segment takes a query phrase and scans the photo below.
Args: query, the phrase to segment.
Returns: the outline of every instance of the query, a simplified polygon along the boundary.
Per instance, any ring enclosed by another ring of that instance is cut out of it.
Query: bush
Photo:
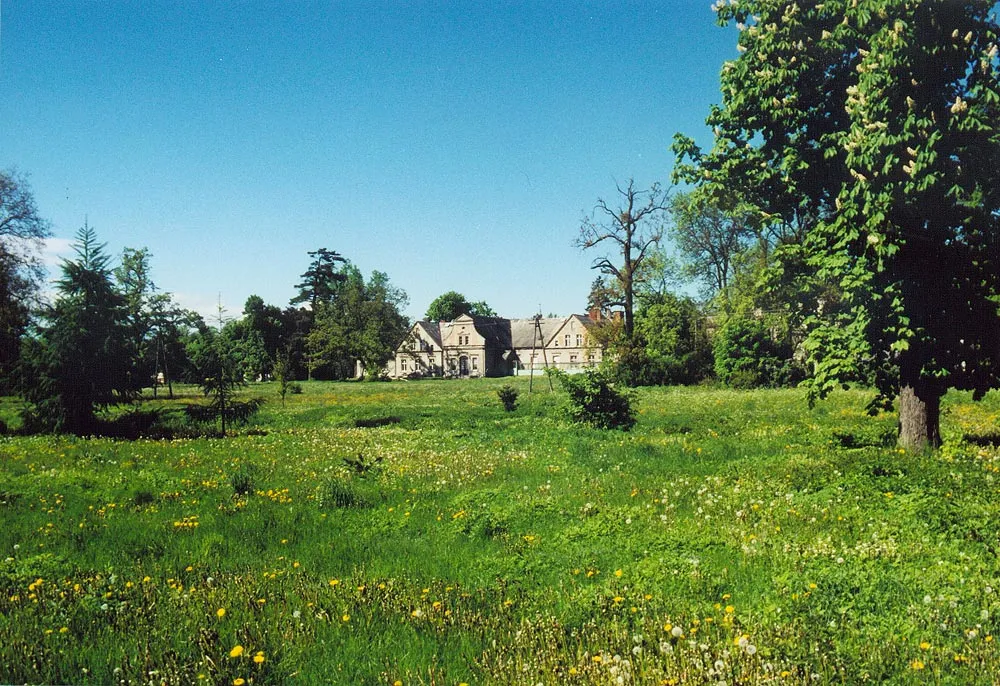
[[[604,374],[590,369],[581,374],[571,376],[563,374],[559,377],[564,389],[568,392],[571,404],[570,415],[575,421],[587,423],[598,428],[629,430],[636,424],[635,412],[631,405],[631,397],[626,393],[618,390]]]
[[[301,394],[303,393],[303,387],[301,383],[297,382],[293,382],[288,384],[288,392],[294,395]]]
[[[366,458],[362,453],[358,453],[357,458],[347,457],[343,458],[344,464],[355,473],[358,477],[363,478],[370,474],[377,473],[383,460],[381,456],[373,458]]]
[[[743,318],[730,318],[716,335],[714,345],[715,369],[720,381],[734,388],[746,389],[764,387],[776,387],[792,385],[802,378],[792,360],[792,346],[777,339],[765,321],[757,319]]]
[[[496,391],[505,411],[512,412],[515,410],[517,405],[518,391],[510,385],[504,385]]]

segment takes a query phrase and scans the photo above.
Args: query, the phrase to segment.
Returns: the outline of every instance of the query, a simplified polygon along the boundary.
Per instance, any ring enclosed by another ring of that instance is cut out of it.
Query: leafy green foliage
[[[616,388],[603,373],[593,370],[587,370],[580,374],[570,375],[562,373],[558,374],[561,384],[568,394],[570,402],[569,414],[575,421],[585,423],[601,429],[618,429],[624,431],[630,430],[636,423],[635,411],[632,407],[630,395]]]
[[[359,479],[377,473],[384,459],[380,455],[373,458],[365,457],[361,452],[354,456],[347,456],[343,458],[344,463]]]
[[[220,421],[220,435],[226,436],[228,426],[235,424],[245,424],[259,409],[264,401],[260,399],[236,400],[238,390],[246,385],[244,373],[239,364],[230,340],[222,334],[208,329],[202,333],[203,345],[198,349],[196,363],[199,374],[201,389],[210,402],[206,405],[195,404],[187,406],[186,411],[191,418],[201,422]]]
[[[793,351],[789,343],[776,339],[780,333],[771,329],[766,321],[758,318],[732,317],[725,322],[714,338],[715,371],[720,381],[732,387],[742,389],[785,386],[801,380],[792,359]]]
[[[901,442],[913,448],[936,440],[938,400],[948,387],[973,390],[978,395],[1000,384],[1000,328],[996,306],[1000,288],[998,211],[1000,207],[1000,61],[996,60],[1000,31],[993,2],[906,1],[860,2],[835,1],[804,6],[750,0],[716,5],[720,24],[738,24],[740,57],[724,66],[721,78],[723,102],[707,119],[717,136],[712,151],[702,152],[689,138],[676,137],[677,175],[718,197],[733,197],[755,210],[765,223],[800,228],[807,268],[843,291],[842,307],[827,311],[817,303],[810,311],[807,349],[815,362],[814,392],[821,396],[858,374],[872,378],[885,401],[907,387],[925,404],[923,429],[919,417],[901,408]]]
[[[31,306],[36,303],[44,273],[38,255],[40,240],[50,235],[50,224],[40,216],[27,176],[11,170],[0,170],[0,384],[7,388],[11,385],[11,379],[19,354],[20,341],[28,326]]]
[[[344,278],[328,303],[320,305],[315,315],[315,323],[307,338],[310,364],[313,370],[319,370],[329,377],[340,379],[355,378],[355,363],[359,361],[369,378],[377,378],[409,328],[409,322],[400,310],[409,302],[405,292],[393,286],[383,272],[373,272],[367,282],[355,266],[348,264],[343,271]]]
[[[424,318],[431,321],[451,321],[464,314],[474,316],[489,317],[496,316],[496,312],[485,301],[469,302],[465,296],[455,291],[449,291],[434,299],[430,304]]]
[[[287,350],[280,351],[273,365],[273,376],[278,385],[278,394],[280,395],[283,407],[285,403],[286,396],[290,390],[291,381],[291,353]]]

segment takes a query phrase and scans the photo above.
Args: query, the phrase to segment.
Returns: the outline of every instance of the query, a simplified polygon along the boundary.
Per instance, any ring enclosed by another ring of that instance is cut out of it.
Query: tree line
[[[180,306],[170,294],[159,290],[152,277],[152,255],[147,248],[125,248],[115,263],[88,223],[77,232],[71,257],[62,261],[50,303],[41,297],[44,273],[38,258],[38,243],[49,235],[49,225],[39,214],[26,178],[15,171],[1,171],[0,176],[0,380],[6,393],[18,393],[26,402],[24,421],[26,430],[89,433],[99,431],[101,409],[138,400],[146,388],[173,397],[173,382],[196,383],[207,391],[223,425],[241,411],[232,398],[233,389],[244,382],[279,377],[285,383],[305,379],[346,379],[362,374],[378,375],[410,326],[402,311],[407,305],[406,293],[392,284],[386,274],[375,270],[366,278],[352,262],[325,247],[309,253],[310,261],[287,308],[280,308],[253,294],[247,299],[240,317],[228,317],[221,306],[212,321]]]
[[[708,151],[683,134],[675,135],[673,179],[689,189],[668,199],[657,186],[641,192],[631,183],[619,190],[620,204],[597,203],[593,217],[584,221],[578,242],[583,249],[615,248],[593,264],[602,274],[591,289],[591,306],[620,306],[624,321],[604,332],[619,352],[616,372],[630,382],[644,382],[651,373],[663,377],[698,376],[699,327],[663,326],[662,308],[687,309],[686,319],[712,323],[715,373],[733,384],[791,382],[804,375],[811,402],[845,384],[860,383],[876,389],[870,411],[898,408],[900,446],[914,450],[940,445],[940,401],[949,388],[971,390],[976,398],[1000,385],[1000,165],[1000,29],[992,0],[966,2],[887,0],[875,2],[775,3],[768,0],[721,1],[713,4],[720,26],[737,28],[739,57],[724,63],[720,77],[722,99],[705,120],[715,137]],[[656,250],[668,217],[681,263],[679,273],[699,278],[711,311],[698,313],[693,302],[658,287],[672,273]],[[792,352],[798,350],[804,363],[796,369]]]

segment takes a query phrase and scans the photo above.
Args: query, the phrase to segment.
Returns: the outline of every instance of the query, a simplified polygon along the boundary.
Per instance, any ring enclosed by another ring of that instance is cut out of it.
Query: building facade
[[[451,377],[494,377],[515,375],[549,367],[570,372],[599,364],[603,353],[588,332],[599,323],[595,319],[580,315],[558,318],[512,319],[463,315],[450,322],[417,321],[387,365],[386,374],[392,378]]]

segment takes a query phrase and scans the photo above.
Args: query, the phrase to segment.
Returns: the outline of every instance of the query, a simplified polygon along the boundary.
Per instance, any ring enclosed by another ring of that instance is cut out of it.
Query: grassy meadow
[[[252,385],[245,394],[268,399],[254,423],[231,438],[122,441],[54,436],[0,437],[0,683],[161,684],[529,684],[713,684],[996,683],[1000,675],[1000,480],[1000,395],[973,404],[968,395],[952,393],[944,400],[944,449],[924,456],[901,455],[893,446],[894,416],[866,417],[864,392],[843,392],[809,410],[800,390],[738,392],[714,388],[642,389],[636,395],[640,421],[630,434],[571,424],[562,413],[563,396],[538,379],[529,397],[526,379],[518,379],[519,408],[508,415],[495,395],[505,380],[437,381],[362,384],[307,383],[282,406],[274,384]],[[8,400],[0,412],[11,418],[17,405]]]

